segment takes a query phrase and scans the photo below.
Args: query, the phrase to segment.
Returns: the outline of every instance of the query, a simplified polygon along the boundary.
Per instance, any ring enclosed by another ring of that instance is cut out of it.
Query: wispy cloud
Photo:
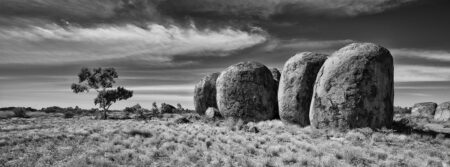
[[[264,35],[236,30],[229,27],[218,30],[199,30],[193,26],[189,28],[183,28],[175,26],[171,26],[167,27],[156,24],[151,24],[144,28],[138,27],[134,25],[114,26],[108,26],[92,28],[72,27],[63,28],[55,25],[43,27],[20,28],[0,29],[0,63],[4,64],[9,63],[60,63],[78,61],[86,61],[110,59],[132,56],[158,63],[170,61],[173,55],[180,55],[187,54],[196,55],[197,52],[199,56],[206,55],[200,53],[215,53],[225,56],[230,52],[249,47],[263,42],[268,38]]]
[[[400,49],[392,49],[391,51],[394,56],[395,59],[398,64],[407,65],[427,66],[436,67],[450,67],[450,52],[442,50],[434,50],[412,49],[408,49],[402,48]]]

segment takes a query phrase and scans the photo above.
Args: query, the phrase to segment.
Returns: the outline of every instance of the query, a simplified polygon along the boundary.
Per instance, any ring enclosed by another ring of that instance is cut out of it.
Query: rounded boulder
[[[370,43],[353,43],[342,48],[331,55],[325,62],[318,74],[314,88],[310,111],[310,118],[311,126],[315,128],[325,128],[343,130],[365,127],[375,128],[390,127],[393,121],[393,101],[394,97],[393,80],[393,57],[387,49],[378,45]]]
[[[428,117],[432,117],[436,114],[435,113],[437,107],[437,103],[431,102],[424,102],[422,103],[418,103],[414,104],[411,110],[411,115],[416,116]]]
[[[216,83],[217,93],[216,99],[217,99],[218,108],[223,117],[228,117],[239,118],[245,121],[258,121],[272,119],[277,116],[276,105],[276,84],[270,70],[263,64],[256,62],[242,62],[237,64],[236,64],[229,67],[219,75]]]
[[[212,73],[207,75],[203,78],[195,85],[194,96],[194,102],[195,110],[198,114],[203,115],[204,115],[208,107],[213,107],[217,108],[216,95],[216,80],[220,73]]]
[[[278,92],[278,102],[280,119],[285,122],[306,126],[310,124],[309,113],[315,80],[318,72],[327,58],[327,55],[308,52],[303,52],[291,57],[284,65],[280,81]]]
[[[435,116],[434,114],[434,119],[438,121],[449,121],[450,119],[450,101],[448,102],[446,102],[439,104],[437,108],[436,109]]]

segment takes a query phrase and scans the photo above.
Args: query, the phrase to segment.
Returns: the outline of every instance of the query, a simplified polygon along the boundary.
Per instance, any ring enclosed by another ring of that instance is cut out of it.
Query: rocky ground
[[[308,127],[302,128],[292,125],[285,125],[280,121],[264,121],[257,124],[227,121],[211,121],[194,114],[165,114],[161,117],[148,120],[96,120],[88,116],[77,116],[65,119],[61,114],[44,114],[40,113],[28,118],[13,118],[0,120],[0,166],[450,166],[450,139],[440,135],[401,134],[388,130],[373,131],[369,129],[356,129],[345,133],[328,131],[314,130]]]

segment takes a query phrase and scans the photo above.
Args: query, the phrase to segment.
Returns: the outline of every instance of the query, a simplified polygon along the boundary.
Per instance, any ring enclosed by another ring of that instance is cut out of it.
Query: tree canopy
[[[78,75],[79,80],[78,83],[74,83],[70,86],[74,93],[86,93],[90,90],[96,90],[98,93],[97,97],[94,100],[94,104],[97,105],[104,110],[104,116],[106,119],[106,111],[109,110],[110,106],[114,103],[121,100],[125,100],[133,96],[133,91],[128,90],[123,87],[117,87],[115,90],[112,85],[115,84],[115,79],[118,78],[118,74],[114,68],[95,68],[91,70],[88,68],[82,68]]]

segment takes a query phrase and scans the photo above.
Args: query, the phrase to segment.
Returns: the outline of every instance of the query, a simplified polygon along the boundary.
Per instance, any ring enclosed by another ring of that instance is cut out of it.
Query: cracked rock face
[[[240,118],[246,121],[258,121],[272,119],[277,116],[276,106],[276,84],[270,70],[265,66],[257,62],[242,62],[231,66],[221,73],[217,80],[216,86],[217,90],[217,95],[216,97],[219,111],[223,117],[227,117]]]
[[[449,121],[450,119],[450,102],[446,102],[439,104],[439,105],[436,110],[434,117],[435,120],[440,121]]]
[[[275,88],[274,90],[276,94],[275,96],[277,97],[278,90],[279,88],[279,84],[281,75],[280,71],[276,68],[270,68],[270,70],[272,74],[273,78],[275,82]],[[279,109],[278,102],[277,100],[274,105],[275,105],[275,111],[277,111],[276,118],[277,119],[279,119],[279,115],[278,113]]]
[[[276,68],[270,68],[270,70],[272,74],[273,78],[276,82],[277,83],[279,83],[281,75],[280,71]]]
[[[217,108],[216,95],[216,81],[220,73],[211,73],[213,74],[209,74],[203,78],[195,85],[194,96],[194,102],[195,110],[198,114],[203,115],[204,115],[208,107],[213,107]]]
[[[278,92],[278,102],[280,119],[284,122],[296,124],[303,126],[310,125],[309,114],[310,107],[313,90],[317,74],[323,64],[327,58],[327,55],[319,54],[308,52],[303,52],[292,57],[284,64]]]
[[[393,58],[389,51],[381,46],[369,43],[354,43],[348,45],[332,54],[325,62],[318,74],[315,86],[309,115],[312,127],[317,128],[328,128],[342,130],[364,127],[378,128],[391,126],[393,119],[393,100],[394,96],[393,83]]]
[[[416,116],[432,117],[436,114],[435,113],[437,106],[437,104],[433,102],[425,102],[423,103],[418,103],[414,104],[414,105],[411,110],[411,115]]]

